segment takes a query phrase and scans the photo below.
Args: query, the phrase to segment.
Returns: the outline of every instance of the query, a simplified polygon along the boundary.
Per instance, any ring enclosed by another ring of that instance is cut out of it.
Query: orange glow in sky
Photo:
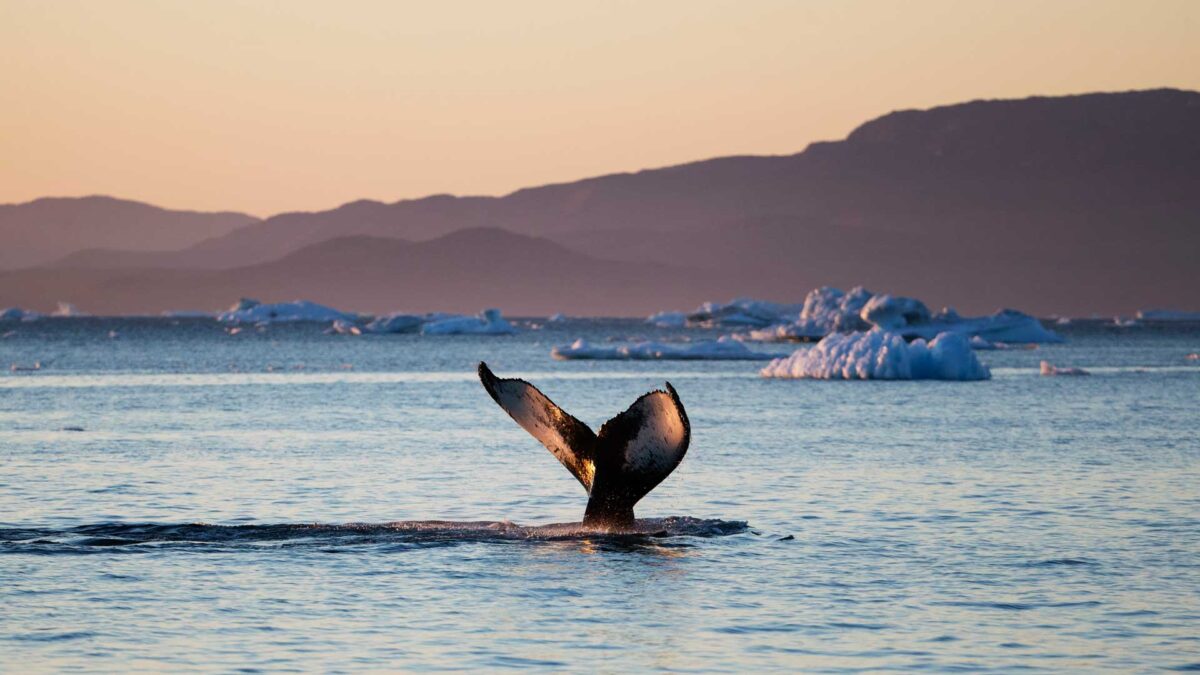
[[[51,195],[108,194],[178,208],[242,210],[256,214],[329,208],[360,197],[390,201],[433,193],[498,194],[527,186],[732,154],[781,154],[799,151],[811,141],[842,137],[857,124],[890,110],[990,98],[1161,87],[1200,88],[1200,1],[824,2],[320,2],[52,2],[0,0],[0,203]]]

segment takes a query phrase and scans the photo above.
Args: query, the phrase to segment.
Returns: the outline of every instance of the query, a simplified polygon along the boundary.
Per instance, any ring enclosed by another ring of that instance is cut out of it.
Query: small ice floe
[[[427,321],[421,328],[421,334],[426,335],[456,335],[463,334],[504,335],[517,333],[517,329],[502,317],[499,309],[489,308],[475,316],[447,316]]]
[[[1065,325],[1069,325],[1072,323],[1072,319],[1068,317],[1057,317],[1055,320],[1055,324],[1061,326]]]
[[[985,380],[991,378],[989,369],[979,362],[966,337],[957,333],[942,333],[929,342],[920,338],[908,343],[901,334],[878,329],[867,332],[835,333],[826,337],[813,347],[799,349],[788,357],[774,360],[760,372],[764,377],[863,380],[873,379],[896,380]]]
[[[1194,361],[1200,361],[1200,353],[1190,353],[1185,356],[1185,360]]]
[[[645,321],[661,328],[684,328],[687,324],[687,316],[684,312],[670,311],[662,311],[649,316]]]
[[[1126,328],[1136,327],[1140,325],[1139,321],[1133,318],[1125,319],[1115,315],[1112,319],[1112,323],[1113,327]]]
[[[1066,368],[1055,367],[1047,361],[1043,360],[1040,363],[1040,374],[1043,376],[1081,376],[1090,375],[1090,372],[1081,368],[1070,367]]]
[[[423,316],[398,312],[390,314],[378,316],[364,327],[365,332],[372,333],[417,333],[425,321]]]
[[[1157,321],[1193,321],[1200,322],[1200,312],[1165,309],[1150,309],[1148,310],[1139,310],[1136,315],[1137,319]]]
[[[547,317],[547,323],[557,323],[561,322],[566,321],[568,317],[562,313],[556,313]]]
[[[309,321],[330,322],[338,320],[353,321],[357,318],[354,314],[339,311],[329,307],[308,301],[300,300],[282,303],[264,304],[254,299],[243,298],[228,310],[219,314],[217,320],[227,323],[257,323]]]
[[[350,335],[358,336],[362,334],[362,329],[352,322],[339,319],[334,321],[329,328],[324,331],[327,334]]]
[[[774,358],[775,355],[753,351],[740,342],[726,336],[716,340],[705,340],[687,343],[668,343],[645,341],[608,345],[593,345],[581,338],[568,346],[556,346],[550,354],[558,360],[762,360]]]
[[[28,365],[13,363],[10,366],[10,372],[23,372],[40,371],[43,367],[42,361],[35,361],[32,365]]]
[[[236,335],[242,332],[243,328],[239,326],[234,327],[226,328],[226,332],[231,336]]]
[[[119,337],[119,332],[115,330],[110,330],[107,335],[110,340]]]
[[[1003,342],[991,342],[977,335],[972,335],[969,342],[972,349],[983,351],[1020,349],[1023,350],[1035,350],[1039,347],[1036,343],[1014,344]]]
[[[10,330],[0,335],[0,339],[6,339],[15,336],[18,332],[15,330]]]
[[[801,305],[785,304],[747,298],[737,298],[727,303],[706,302],[686,317],[687,324],[705,327],[737,327],[760,328],[798,317],[802,309]],[[660,312],[657,316],[663,321],[674,320],[674,313]]]
[[[74,305],[70,303],[61,301],[57,303],[57,308],[50,316],[63,318],[70,317],[85,317],[89,315],[80,310]]]

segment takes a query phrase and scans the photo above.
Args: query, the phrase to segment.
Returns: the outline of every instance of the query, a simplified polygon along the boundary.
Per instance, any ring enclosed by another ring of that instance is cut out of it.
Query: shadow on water
[[[83,554],[107,552],[142,553],[170,548],[214,552],[276,548],[305,548],[334,553],[357,547],[371,547],[389,552],[477,543],[570,543],[585,551],[633,551],[692,546],[691,540],[745,533],[749,526],[744,522],[675,516],[664,518],[638,520],[633,530],[616,532],[583,527],[580,523],[525,526],[505,521],[401,521],[389,523],[239,525],[128,523],[101,523],[62,529],[22,528],[0,528],[0,553],[49,554]]]

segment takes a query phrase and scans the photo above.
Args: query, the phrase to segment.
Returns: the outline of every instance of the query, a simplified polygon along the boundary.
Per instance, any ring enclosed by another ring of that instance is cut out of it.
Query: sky
[[[517,188],[733,154],[789,154],[813,141],[841,138],[860,123],[894,109],[919,108],[971,100],[1164,87],[1200,88],[1200,1],[1041,1],[811,2],[621,1],[397,2],[196,2],[0,0],[0,202],[22,202],[41,196],[105,194],[176,208],[243,211],[262,216],[284,211],[325,209],[360,198],[391,201],[437,193],[504,194]]]

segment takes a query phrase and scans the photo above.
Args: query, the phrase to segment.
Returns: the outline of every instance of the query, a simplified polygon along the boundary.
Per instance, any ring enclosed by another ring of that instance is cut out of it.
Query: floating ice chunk
[[[1072,323],[1072,319],[1068,317],[1058,317],[1055,321],[1055,325],[1069,325]]]
[[[1200,321],[1200,312],[1163,309],[1152,309],[1150,310],[1141,310],[1137,312],[1137,318],[1142,320],[1165,321]]]
[[[84,313],[71,303],[61,301],[57,303],[57,309],[50,315],[54,317],[85,317],[89,314]]]
[[[404,313],[393,313],[377,317],[365,326],[364,331],[371,333],[417,333],[426,319],[422,316]]]
[[[1042,376],[1079,376],[1090,375],[1090,373],[1084,369],[1072,367],[1066,368],[1055,367],[1047,361],[1041,360],[1039,369]]]
[[[421,333],[425,335],[486,334],[491,335],[513,334],[517,332],[516,328],[502,318],[500,310],[492,308],[485,310],[476,316],[452,316],[435,319],[424,324],[421,329]]]
[[[1194,361],[1200,361],[1200,353],[1190,353],[1185,356],[1185,360]]]
[[[646,321],[660,328],[681,328],[687,325],[687,316],[684,312],[662,311],[648,317]]]
[[[1121,328],[1127,328],[1136,327],[1140,325],[1136,319],[1124,319],[1118,316],[1114,316],[1112,319],[1112,325]]]
[[[929,310],[923,302],[912,298],[904,297],[895,297],[885,294],[874,296],[863,306],[859,314],[860,318],[864,321],[875,326],[888,330],[902,329],[915,324],[928,323],[931,317]],[[946,314],[947,318],[958,318],[957,313],[950,309]]]
[[[547,323],[556,323],[565,321],[568,317],[562,313],[555,313],[547,318]]]
[[[263,324],[275,322],[318,321],[322,322],[339,320],[352,322],[357,317],[353,314],[342,312],[326,306],[303,300],[281,303],[263,304],[253,299],[243,298],[227,311],[219,314],[217,320],[227,323],[250,323]]]
[[[609,360],[761,360],[774,358],[774,355],[753,351],[740,342],[728,337],[723,337],[717,340],[706,340],[687,343],[665,343],[653,341],[645,341],[611,345],[593,345],[582,339],[578,339],[572,345],[555,347],[551,353],[554,358],[561,360],[581,360],[586,359]]]
[[[799,349],[788,357],[774,360],[761,371],[762,376],[783,378],[920,380],[924,379],[953,380],[984,380],[990,378],[990,370],[979,362],[966,337],[957,333],[941,333],[927,344],[922,338],[909,343],[898,333],[875,329],[869,332],[837,333],[825,337],[815,347]]]
[[[327,334],[352,335],[358,336],[362,334],[362,329],[352,322],[338,319],[334,321],[331,325],[325,332]]]
[[[765,342],[816,342],[828,334],[824,326],[806,320],[802,320],[794,323],[784,324],[778,324],[734,335],[735,339]]]
[[[706,302],[685,318],[688,323],[709,327],[723,326],[738,327],[763,327],[784,321],[798,319],[802,306],[783,304],[746,298],[738,298],[726,303]],[[671,314],[665,312],[655,316]]]
[[[942,332],[953,332],[971,336],[978,336],[990,342],[1017,343],[1056,343],[1064,341],[1058,334],[1045,328],[1037,318],[1012,309],[1003,309],[991,315],[982,317],[960,317],[955,313],[951,314],[941,313],[934,315],[929,322],[910,325],[899,331],[907,337],[931,338]]]

